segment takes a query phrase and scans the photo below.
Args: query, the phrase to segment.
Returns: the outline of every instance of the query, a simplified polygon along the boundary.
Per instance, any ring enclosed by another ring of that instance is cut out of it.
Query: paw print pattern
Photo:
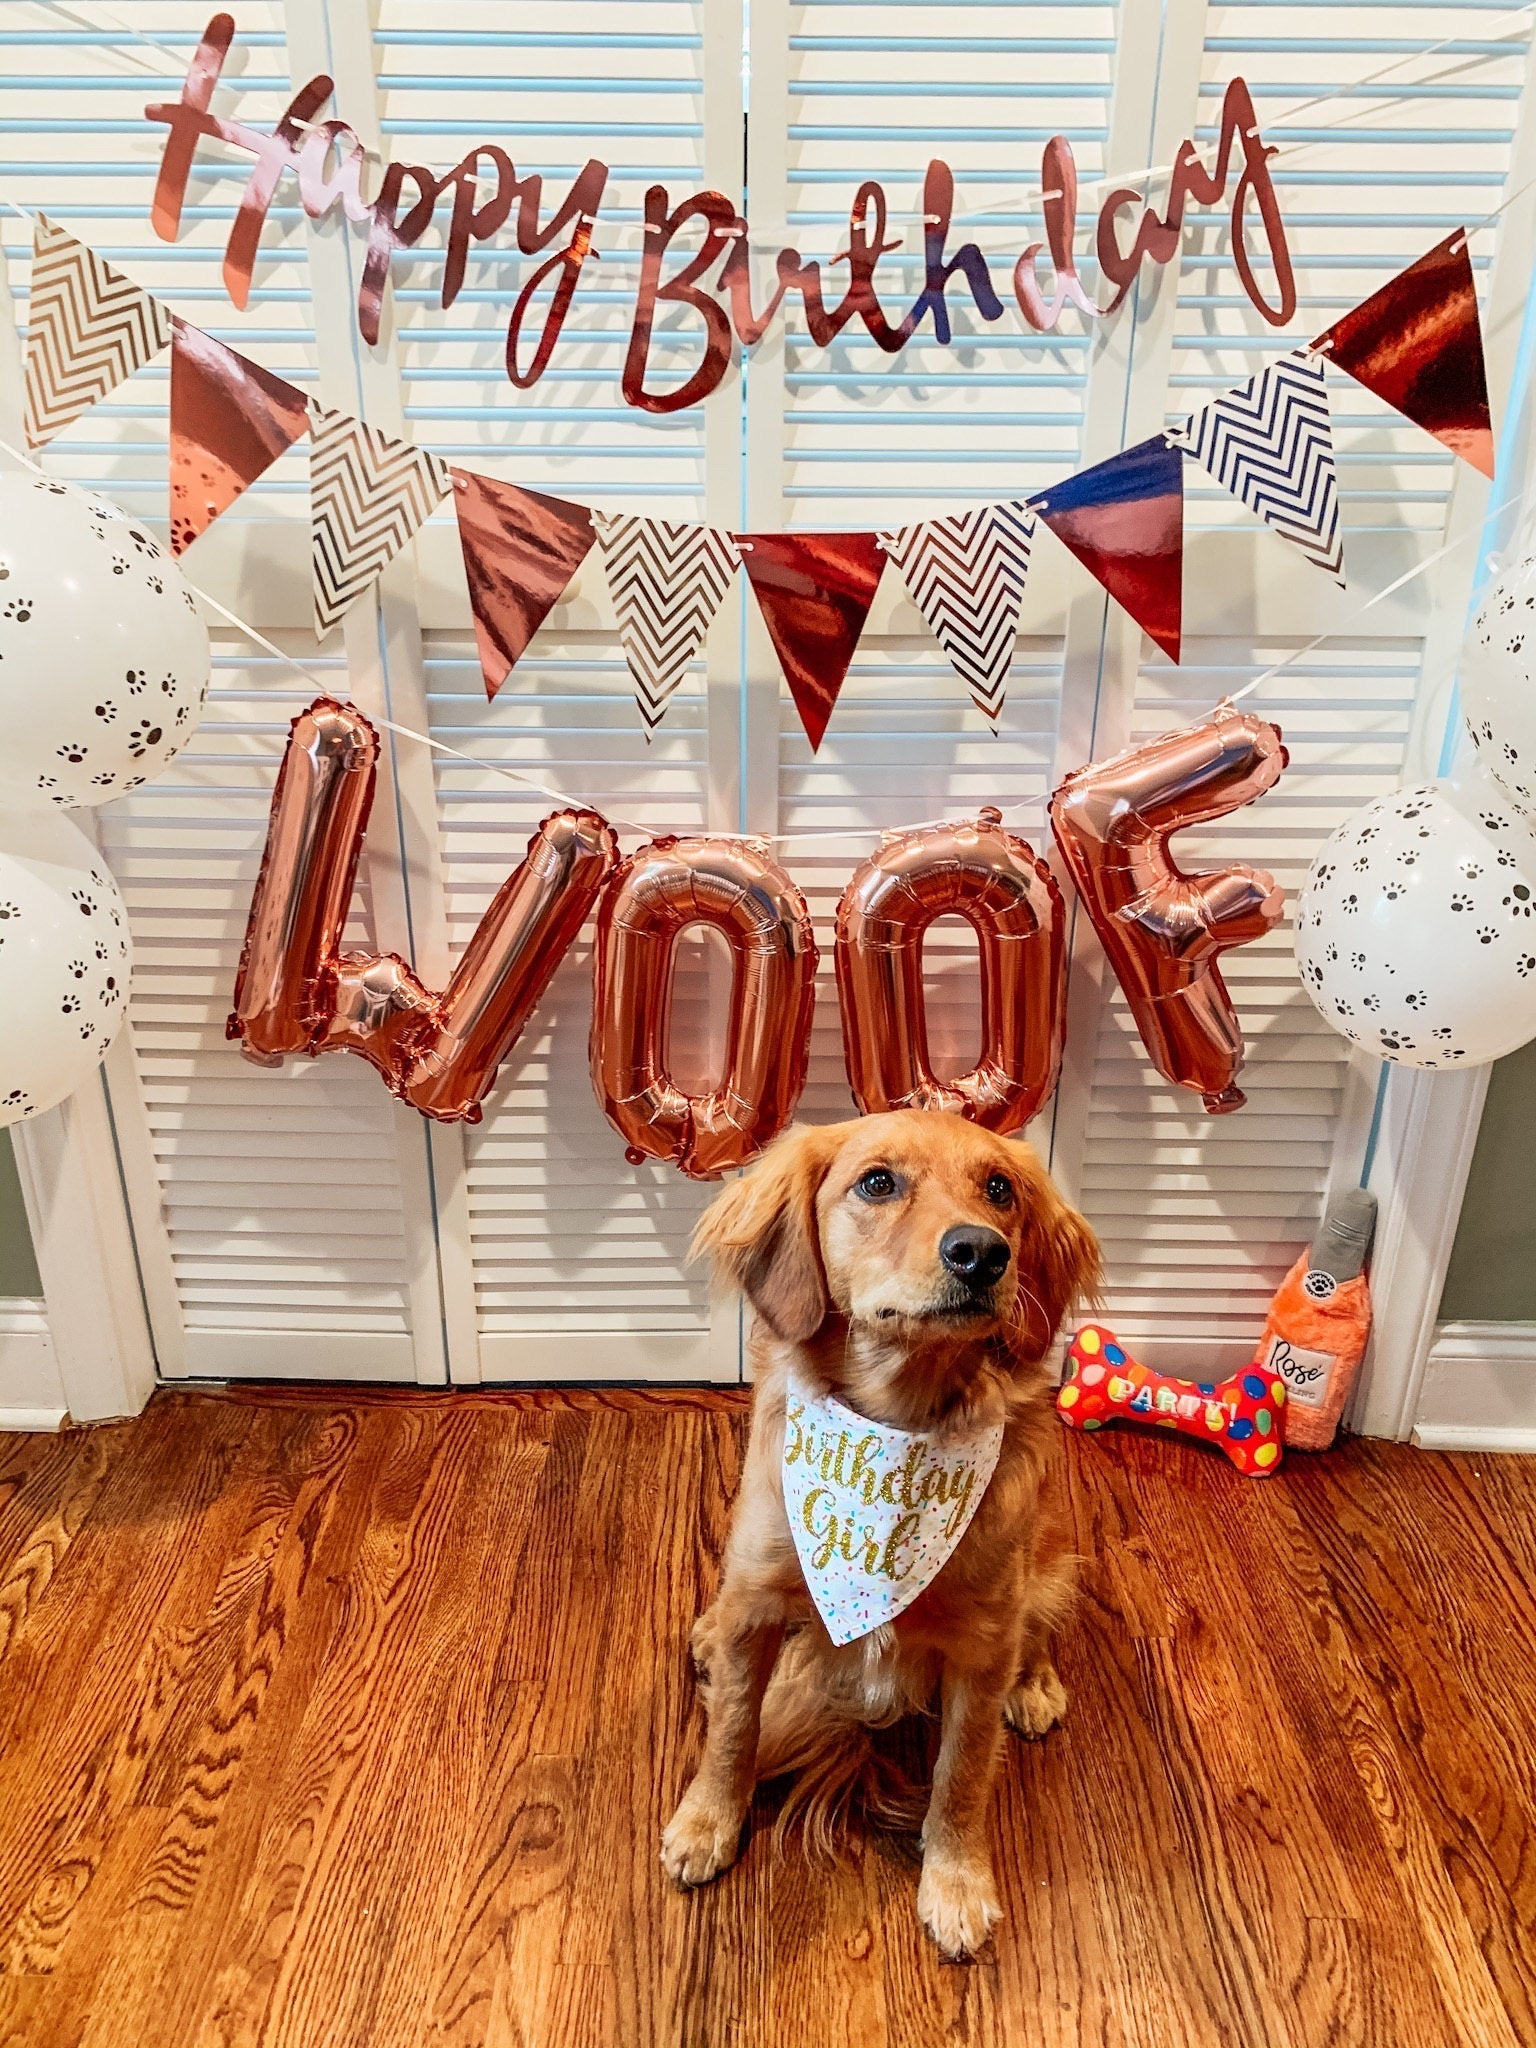
[[[128,735],[129,752],[135,760],[141,759],[149,748],[160,743],[163,737],[163,728],[157,724],[152,724],[147,718],[137,722]]]
[[[1473,907],[1473,898],[1468,895],[1459,893],[1453,895],[1450,900],[1450,908],[1455,912],[1465,912]]]
[[[1405,892],[1404,883],[1394,880],[1385,886],[1383,892],[1384,898],[1389,902],[1398,900]]]
[[[0,612],[0,620],[21,624],[29,621],[33,617],[34,603],[30,598],[18,598],[7,604]]]
[[[107,698],[94,707],[94,715],[103,723],[109,725],[116,721],[117,709],[115,702]]]
[[[114,554],[112,562],[112,571],[115,576],[121,576],[126,574],[130,565],[129,557]]]
[[[66,1017],[78,1013],[82,1004],[79,996],[74,994],[67,994],[61,1000],[61,1011]]]
[[[1408,993],[1404,999],[1410,1008],[1417,1010],[1423,1008],[1427,1001],[1427,993],[1422,990],[1417,990]]]
[[[0,1106],[13,1110],[20,1110],[23,1116],[31,1114],[34,1106],[28,1092],[18,1087],[13,1087],[0,1100]]]
[[[1528,953],[1520,955],[1516,963],[1517,972],[1521,978],[1527,978],[1536,968],[1536,956]]]
[[[1536,914],[1536,898],[1528,885],[1516,882],[1502,900],[1503,905],[1515,917],[1529,918]]]
[[[88,747],[83,743],[76,741],[69,741],[55,750],[57,757],[73,765],[78,765],[84,761],[88,752]]]
[[[91,775],[91,786],[99,788],[109,788],[115,785],[116,779],[115,773],[107,770]]]
[[[1491,944],[1498,936],[1497,928],[1490,926],[1478,927],[1477,936],[1480,943],[1485,946]]]
[[[94,915],[98,907],[96,899],[83,890],[78,888],[71,892],[71,899],[84,916],[89,917]]]
[[[151,573],[146,580],[150,591],[157,596],[163,595],[165,586],[162,578],[157,574]]]

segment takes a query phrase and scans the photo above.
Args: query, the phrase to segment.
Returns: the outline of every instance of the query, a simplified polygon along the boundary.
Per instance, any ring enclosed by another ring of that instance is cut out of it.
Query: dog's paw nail
[[[1049,1669],[1028,1683],[1015,1686],[1004,1704],[1004,1718],[1008,1726],[1026,1739],[1037,1739],[1059,1724],[1065,1716],[1068,1700],[1066,1691],[1055,1671]]]
[[[957,1961],[974,1957],[985,1944],[1002,1911],[990,1869],[983,1864],[925,1861],[918,1890],[917,1907],[920,1921],[944,1956]]]

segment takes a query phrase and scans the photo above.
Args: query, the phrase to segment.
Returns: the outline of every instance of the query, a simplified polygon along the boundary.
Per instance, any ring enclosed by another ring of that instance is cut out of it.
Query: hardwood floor
[[[775,1856],[763,1830],[719,1885],[684,1899],[664,1883],[656,1844],[698,1734],[685,1636],[713,1584],[746,1413],[737,1395],[462,1395],[283,1392],[161,1395],[138,1422],[54,1437],[0,1438],[0,2043],[6,2048],[703,2048],[863,2048],[944,2042],[1055,2048],[1505,2048],[1536,2042],[1536,1460],[1434,1456],[1363,1442],[1256,1484],[1196,1447],[1130,1436],[1063,1437],[1088,1592],[1060,1660],[1073,1703],[1066,1727],[1039,1746],[1011,1743],[996,1828],[1007,1917],[985,1961],[942,1967],[917,1932],[910,1853],[884,1842],[830,1875]]]

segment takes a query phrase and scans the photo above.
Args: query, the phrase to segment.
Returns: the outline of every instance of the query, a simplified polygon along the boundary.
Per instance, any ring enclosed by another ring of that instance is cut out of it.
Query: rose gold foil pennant
[[[1491,479],[1494,474],[1493,438],[1482,338],[1466,230],[1458,230],[1319,336],[1311,346]]]
[[[493,699],[533,636],[563,594],[595,541],[591,511],[560,499],[454,468],[451,476],[460,537],[487,697]]]
[[[1182,607],[1183,455],[1159,434],[1052,487],[1028,505],[1090,571],[1109,593],[1175,662],[1179,661]]]
[[[172,552],[178,556],[308,429],[307,401],[303,392],[183,320],[173,318],[169,418],[170,524]]]
[[[887,558],[874,532],[807,534],[767,533],[736,536],[758,604],[813,750],[818,750],[859,640]]]

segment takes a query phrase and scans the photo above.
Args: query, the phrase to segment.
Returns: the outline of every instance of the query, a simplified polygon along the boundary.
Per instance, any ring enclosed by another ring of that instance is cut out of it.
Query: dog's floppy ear
[[[830,1302],[819,1246],[815,1208],[817,1193],[838,1142],[837,1128],[822,1126],[792,1131],[778,1140],[744,1176],[723,1191],[699,1220],[689,1257],[710,1256],[718,1274],[744,1293],[773,1333],[785,1341],[802,1342],[814,1334],[828,1314]]]
[[[1047,1353],[1063,1318],[1074,1301],[1095,1299],[1102,1281],[1101,1254],[1097,1238],[1084,1217],[1064,1201],[1044,1174],[1034,1188],[1032,1215],[1021,1246],[1017,1322],[1015,1342],[1022,1363],[1035,1363]]]

